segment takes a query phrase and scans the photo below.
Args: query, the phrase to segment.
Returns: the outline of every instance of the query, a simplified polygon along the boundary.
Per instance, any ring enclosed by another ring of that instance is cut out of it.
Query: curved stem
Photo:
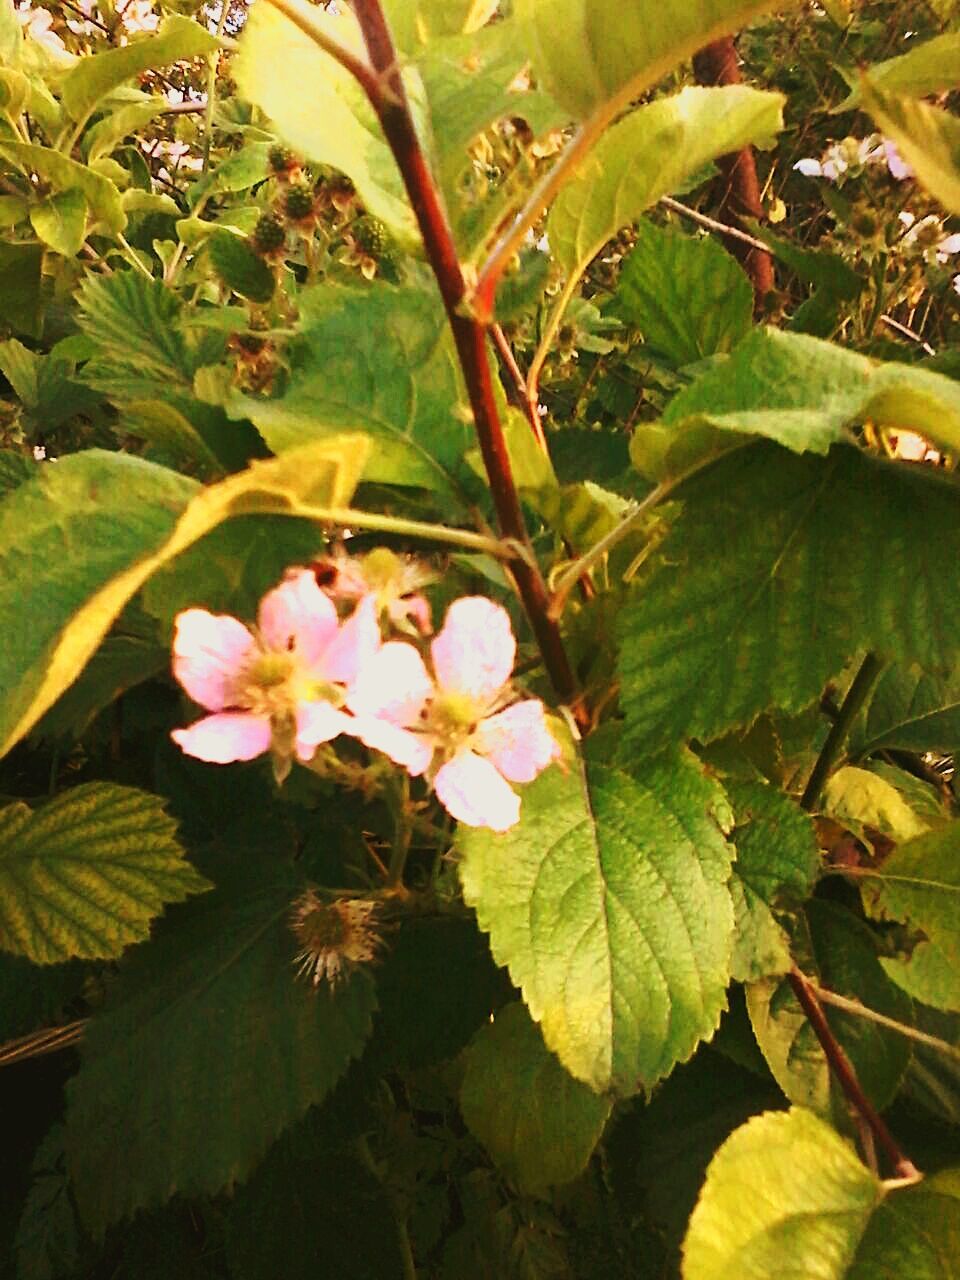
[[[864,1005],[858,1000],[846,997],[821,987],[808,979],[813,988],[820,1003],[836,1007],[842,1011],[875,1023],[904,1037],[925,1045],[960,1062],[960,1048],[940,1038],[921,1031],[906,1024],[902,1023]]]
[[[205,174],[208,169],[212,140],[213,119],[216,97],[216,84],[221,50],[219,46],[209,54],[206,93],[206,101],[204,109],[203,153],[202,170]],[[216,36],[218,40],[223,36],[231,0],[221,0],[221,10],[216,31]]]
[[[325,52],[333,58],[359,82],[372,102],[382,96],[383,87],[379,78],[370,64],[357,57],[329,35],[315,17],[315,7],[304,0],[267,0],[270,4],[285,16]]]
[[[916,1180],[920,1175],[918,1170],[902,1151],[879,1114],[864,1093],[853,1067],[830,1027],[811,981],[794,965],[787,976],[795,994],[823,1050],[829,1065],[855,1113],[868,1125],[879,1146],[886,1152],[898,1178]]]
[[[321,507],[293,500],[289,508],[289,514],[349,528],[352,527],[445,543],[488,554],[500,560],[509,561],[524,557],[524,549],[512,542],[488,537],[471,531],[346,507]]]
[[[846,738],[853,723],[882,668],[882,662],[874,653],[868,652],[850,686],[812,770],[800,801],[801,807],[811,812],[819,802],[821,792],[829,774],[839,756]]]
[[[493,383],[485,326],[465,308],[466,284],[446,212],[416,133],[392,38],[379,0],[354,0],[354,11],[362,30],[377,83],[367,91],[404,181],[448,317],[468,392],[476,431],[501,533],[529,553],[510,564],[513,578],[559,700],[574,707],[587,721],[580,704],[578,685],[555,620],[548,616],[549,594],[532,551],[514,479]]]

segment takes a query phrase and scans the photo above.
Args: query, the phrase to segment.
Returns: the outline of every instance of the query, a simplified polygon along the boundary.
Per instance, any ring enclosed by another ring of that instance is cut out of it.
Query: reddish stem
[[[513,476],[503,428],[497,408],[484,326],[462,311],[466,286],[449,223],[416,133],[392,38],[379,0],[354,0],[354,10],[364,37],[369,59],[378,77],[377,91],[367,91],[400,171],[420,229],[428,259],[434,271],[456,345],[473,412],[474,423],[502,535],[515,541],[524,552],[511,565],[517,588],[536,637],[545,667],[557,694],[586,723],[577,683],[556,622],[548,616],[549,595],[534,559]]]
[[[920,1173],[902,1151],[881,1117],[864,1093],[853,1067],[835,1036],[814,990],[806,976],[794,965],[788,976],[794,992],[820,1043],[829,1064],[852,1108],[869,1128],[879,1145],[890,1159],[897,1177],[918,1178]]]
[[[735,223],[743,216],[762,220],[763,212],[753,149],[748,146],[739,151],[721,157],[716,161],[721,174],[722,192],[720,203],[721,220]],[[700,50],[693,58],[694,71],[698,84],[708,86],[738,85],[742,80],[732,35],[714,42]],[[765,297],[775,286],[771,255],[746,245],[729,236],[725,243],[730,252],[740,260],[753,284],[757,310],[761,310]]]

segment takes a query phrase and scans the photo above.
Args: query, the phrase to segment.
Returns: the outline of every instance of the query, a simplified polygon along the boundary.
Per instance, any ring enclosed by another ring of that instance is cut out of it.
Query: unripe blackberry
[[[285,175],[300,168],[301,164],[299,158],[288,148],[277,144],[268,151],[268,164],[272,173],[277,176]]]
[[[297,223],[312,219],[315,212],[315,201],[312,191],[304,186],[296,185],[289,188],[285,195],[283,203],[284,214],[288,222]]]
[[[379,258],[389,251],[391,244],[390,236],[385,226],[380,220],[369,215],[363,215],[352,224],[350,230],[356,244],[361,251],[375,258]]]
[[[260,217],[252,234],[253,245],[256,251],[263,256],[273,256],[284,249],[286,242],[286,232],[283,222],[273,214],[265,213]]]

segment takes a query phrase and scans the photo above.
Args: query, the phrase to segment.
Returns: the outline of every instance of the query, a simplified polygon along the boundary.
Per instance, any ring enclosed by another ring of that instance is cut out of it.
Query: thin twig
[[[204,110],[202,173],[206,173],[209,167],[213,128],[213,120],[216,98],[216,87],[221,49],[218,45],[208,56],[206,99]],[[231,0],[221,0],[221,10],[215,34],[218,40],[223,36]]]
[[[813,986],[807,977],[794,965],[788,975],[792,988],[823,1050],[829,1065],[854,1111],[870,1128],[878,1144],[887,1154],[898,1178],[917,1180],[921,1176],[915,1165],[904,1154],[883,1120],[864,1093],[853,1067],[830,1027]]]
[[[491,332],[495,345],[503,363],[513,381],[523,410],[538,444],[545,453],[549,451],[536,403],[532,401],[528,391],[527,381],[519,367],[512,349],[500,325],[494,323],[491,327]]]
[[[960,1062],[960,1048],[946,1041],[891,1018],[862,1004],[859,1000],[846,997],[821,987],[811,982],[821,1003],[830,1005],[850,1014],[884,1027],[904,1037],[925,1045]]]
[[[770,254],[770,246],[761,240],[737,228],[719,221],[695,210],[670,197],[664,196],[657,202],[663,207],[702,226],[707,229],[739,241],[759,251]]]
[[[801,807],[811,812],[818,803],[826,780],[838,757],[851,727],[882,668],[882,662],[874,653],[868,652],[850,686],[812,770],[800,801]]]
[[[896,332],[919,344],[928,355],[934,356],[937,352],[920,334],[883,312],[879,317],[880,321]]]
[[[62,1050],[71,1046],[79,1041],[89,1020],[85,1018],[61,1026],[45,1028],[11,1040],[0,1046],[0,1066],[6,1066],[31,1058]]]

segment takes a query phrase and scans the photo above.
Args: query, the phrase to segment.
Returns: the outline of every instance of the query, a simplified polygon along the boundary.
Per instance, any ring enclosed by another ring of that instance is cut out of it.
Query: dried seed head
[[[379,903],[362,899],[338,899],[328,903],[323,902],[313,889],[308,889],[294,905],[290,926],[301,947],[294,961],[300,974],[310,978],[315,987],[325,980],[332,988],[358,966],[375,960],[382,941],[375,925]]]

